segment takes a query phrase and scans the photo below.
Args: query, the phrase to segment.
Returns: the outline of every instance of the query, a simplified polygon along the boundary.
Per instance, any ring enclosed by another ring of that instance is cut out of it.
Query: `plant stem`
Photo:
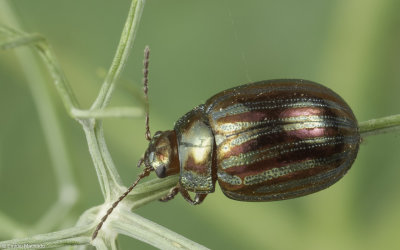
[[[95,119],[112,118],[129,118],[142,117],[143,115],[143,111],[141,108],[131,107],[109,107],[111,108],[106,108],[99,110],[72,110],[72,114],[75,118],[80,119],[97,118]]]
[[[143,9],[144,8],[145,0],[133,0],[127,18],[121,37],[117,50],[110,68],[106,77],[103,84],[99,94],[92,106],[91,109],[100,109],[105,107],[109,102],[116,83],[120,76],[123,68],[127,61],[129,53],[133,44]]]
[[[123,184],[121,179],[110,154],[105,141],[104,134],[103,125],[102,121],[98,121],[95,125],[95,134],[101,155],[102,158],[105,164],[104,166],[105,166],[107,173],[107,180],[106,184],[109,185],[112,192],[110,197],[110,200],[114,200],[121,195],[121,190],[123,190]]]
[[[161,249],[207,249],[207,248],[188,239],[170,230],[159,225],[140,216],[136,214],[132,213],[128,210],[121,208],[119,211],[119,220],[110,221],[111,226],[118,232],[140,240]]]
[[[0,242],[0,250],[5,248],[9,249],[33,248],[37,249],[44,248],[52,248],[65,246],[78,245],[85,245],[90,243],[90,237],[82,235],[89,235],[91,228],[88,226],[83,226],[79,227],[75,227],[55,232],[44,234],[36,235],[32,237],[27,238],[4,241]]]
[[[119,176],[114,178],[110,178],[111,172],[107,170],[100,148],[99,142],[98,142],[93,122],[88,125],[83,125],[83,129],[84,129],[87,141],[90,154],[93,161],[96,172],[101,189],[103,196],[106,200],[112,200],[115,195],[112,195],[116,186],[115,183],[111,185],[110,180],[114,179],[119,179]]]
[[[400,130],[400,114],[396,115],[394,115],[370,120],[362,122],[359,124],[359,128],[361,136],[363,137],[391,132],[393,131]]]

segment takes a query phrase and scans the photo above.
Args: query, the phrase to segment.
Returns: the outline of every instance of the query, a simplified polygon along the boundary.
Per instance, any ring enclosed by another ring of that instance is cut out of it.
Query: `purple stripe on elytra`
[[[358,136],[335,136],[333,137],[324,137],[312,138],[299,141],[286,143],[277,145],[272,147],[263,148],[256,150],[229,157],[218,163],[222,169],[227,169],[233,167],[248,165],[268,159],[269,159],[289,153],[291,153],[302,150],[306,151],[327,146],[331,146],[341,144],[356,144],[360,141]]]

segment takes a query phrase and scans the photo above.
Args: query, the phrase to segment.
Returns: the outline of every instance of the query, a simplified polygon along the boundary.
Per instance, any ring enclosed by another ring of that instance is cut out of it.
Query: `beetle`
[[[159,178],[180,174],[179,183],[160,201],[169,201],[179,192],[190,204],[197,205],[204,201],[208,194],[214,192],[217,180],[223,193],[229,198],[241,201],[272,201],[290,199],[310,194],[329,187],[343,177],[355,160],[359,149],[360,137],[357,121],[351,109],[341,97],[327,87],[311,81],[296,79],[281,79],[262,81],[243,85],[220,92],[187,113],[178,120],[172,130],[159,131],[151,138],[148,122],[148,105],[146,111],[146,138],[150,141],[148,147],[138,165],[145,164],[145,169],[132,186],[116,201],[103,218],[92,237],[94,239],[106,218],[123,198],[127,195],[140,180],[154,171]],[[145,52],[145,68],[144,89],[147,105],[147,72],[149,51]],[[192,199],[189,192],[196,195]]]
[[[178,185],[162,201],[170,200],[179,192],[193,205],[200,204],[208,194],[214,192],[217,180],[224,194],[229,198],[241,201],[274,201],[300,197],[326,188],[338,181],[350,168],[356,157],[360,142],[357,121],[352,111],[342,98],[331,90],[319,84],[310,81],[294,79],[281,79],[256,82],[229,89],[215,95],[180,118],[176,123],[174,129],[162,132],[158,131],[151,140],[144,157],[144,165],[154,170],[159,178],[179,174],[180,178]],[[190,198],[188,191],[195,193],[195,199]]]

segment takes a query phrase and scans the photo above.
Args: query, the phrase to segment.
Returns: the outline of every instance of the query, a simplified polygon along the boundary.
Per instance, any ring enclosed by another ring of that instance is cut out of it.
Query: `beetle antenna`
[[[144,87],[143,87],[145,99],[145,137],[149,142],[151,139],[151,134],[149,124],[149,109],[148,90],[148,77],[149,69],[148,71],[149,65],[149,61],[150,51],[149,46],[146,46],[144,50],[144,58],[143,63],[144,67],[143,72],[143,83]]]
[[[138,177],[136,180],[112,205],[107,211],[105,215],[102,217],[100,222],[97,226],[95,230],[92,235],[92,240],[93,240],[97,237],[98,233],[102,227],[104,223],[107,219],[108,217],[113,211],[118,204],[128,195],[139,182],[142,179],[146,177],[150,174],[150,172],[154,170],[154,169],[150,167],[146,167],[141,174],[140,173]]]

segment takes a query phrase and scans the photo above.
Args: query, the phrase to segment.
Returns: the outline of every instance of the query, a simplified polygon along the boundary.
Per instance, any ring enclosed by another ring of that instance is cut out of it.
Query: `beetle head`
[[[171,130],[169,131],[160,131],[156,132],[152,138],[146,151],[144,157],[144,162],[145,166],[154,169],[154,170],[159,178],[162,178],[179,173],[179,161],[177,149],[177,143],[175,131]]]

